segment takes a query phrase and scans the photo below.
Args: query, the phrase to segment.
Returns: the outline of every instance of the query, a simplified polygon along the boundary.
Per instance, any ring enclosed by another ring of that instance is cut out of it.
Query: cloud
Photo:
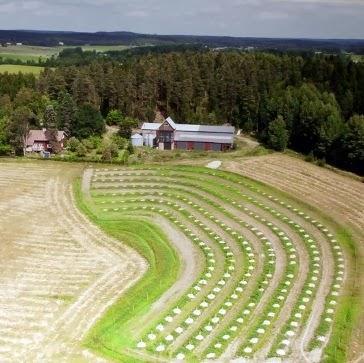
[[[91,31],[106,30],[127,30],[144,33],[175,34],[214,34],[244,36],[300,37],[347,37],[364,38],[364,28],[362,24],[364,17],[364,0],[205,0],[186,0],[182,1],[160,0],[80,0],[76,1],[70,0],[0,0],[0,27],[6,29],[39,29],[62,30]]]
[[[147,16],[149,15],[147,11],[141,10],[134,10],[126,12],[126,15],[130,17],[143,18],[149,17]]]

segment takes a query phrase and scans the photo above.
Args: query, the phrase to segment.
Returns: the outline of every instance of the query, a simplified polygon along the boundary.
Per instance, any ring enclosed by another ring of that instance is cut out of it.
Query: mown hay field
[[[271,358],[291,362],[353,362],[363,354],[362,347],[351,334],[360,313],[360,289],[354,289],[359,257],[357,236],[321,209],[305,204],[309,200],[297,191],[289,196],[290,188],[284,184],[280,191],[249,177],[226,171],[183,165],[125,167],[101,165],[90,166],[52,162],[0,161],[0,232],[2,237],[0,279],[0,362],[20,361],[26,357],[28,361],[126,362],[215,361],[231,361],[235,359],[263,362]],[[248,158],[233,164],[224,161],[223,166],[239,173],[249,173]],[[266,174],[257,157],[254,179],[261,180]],[[266,168],[275,166],[275,158],[269,154]],[[313,194],[319,186],[311,181]],[[335,187],[325,180],[326,189]],[[343,177],[342,184],[354,182]],[[312,174],[321,169],[313,166]],[[293,178],[296,169],[290,168]]]
[[[185,247],[194,250],[194,257],[182,262],[181,277],[185,268],[194,273],[194,281],[158,304],[159,292],[155,284],[143,285],[143,295],[129,296],[134,309],[125,312],[123,303],[111,310],[91,331],[87,338],[87,346],[119,361],[169,361],[173,359],[182,361],[223,360],[229,361],[235,358],[262,361],[272,358],[282,358],[294,362],[301,361],[318,362],[325,358],[329,361],[346,361],[346,345],[338,345],[332,350],[329,341],[348,339],[353,322],[339,320],[351,312],[346,299],[344,287],[347,270],[346,249],[352,242],[350,235],[320,212],[250,179],[231,173],[187,166],[154,167],[129,169],[114,168],[94,170],[87,209],[93,221],[112,233],[117,233],[115,226],[126,221],[147,221],[165,229],[166,224],[190,241]],[[175,235],[171,242],[175,242],[182,237]],[[341,329],[334,329],[337,318]],[[151,311],[144,305],[149,302]]]

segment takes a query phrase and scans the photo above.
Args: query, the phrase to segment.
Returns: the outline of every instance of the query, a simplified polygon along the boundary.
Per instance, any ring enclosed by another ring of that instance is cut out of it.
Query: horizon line
[[[264,36],[249,36],[227,35],[221,35],[217,34],[213,35],[199,34],[185,34],[173,33],[169,34],[151,33],[138,32],[134,31],[126,30],[99,30],[93,31],[71,30],[60,30],[38,29],[33,29],[0,29],[0,31],[29,32],[38,32],[65,33],[75,34],[80,33],[84,34],[113,33],[129,33],[138,35],[159,36],[174,36],[197,37],[210,37],[245,39],[262,39],[303,40],[312,40],[317,41],[324,40],[328,41],[343,40],[349,40],[364,41],[364,38],[360,37],[357,38],[353,37],[347,38],[349,37],[312,37],[304,36],[300,37],[290,36],[285,37],[281,36],[274,37]]]

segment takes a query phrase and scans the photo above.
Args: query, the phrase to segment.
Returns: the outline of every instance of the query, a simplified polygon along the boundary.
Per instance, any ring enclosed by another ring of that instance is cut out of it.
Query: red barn
[[[205,125],[183,124],[177,124],[170,117],[162,123],[144,123],[142,129],[144,145],[152,147],[153,146],[163,150],[179,149],[186,150],[225,151],[231,149],[234,143],[235,128],[231,126],[217,126]]]

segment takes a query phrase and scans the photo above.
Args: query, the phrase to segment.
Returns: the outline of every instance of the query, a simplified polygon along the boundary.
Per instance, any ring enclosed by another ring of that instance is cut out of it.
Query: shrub
[[[84,144],[80,142],[79,143],[75,151],[77,156],[79,157],[83,157],[86,156],[87,152],[87,150]]]
[[[82,139],[82,144],[84,145],[87,150],[87,152],[89,152],[93,150],[93,143],[88,139],[84,139],[83,141]]]
[[[275,120],[270,123],[268,129],[268,141],[267,139],[268,146],[277,151],[284,151],[287,147],[288,142],[289,138],[289,134],[287,128],[286,129],[286,124],[282,116],[278,116]]]
[[[101,146],[102,142],[102,138],[98,136],[91,136],[82,141],[86,147],[89,151],[96,149],[97,149]]]
[[[6,145],[0,144],[0,155],[2,156],[6,155],[10,155],[12,150],[12,149],[10,145]]]
[[[311,163],[315,161],[315,158],[312,152],[311,152],[307,155],[306,155],[304,160],[307,162],[311,162]]]
[[[111,110],[108,114],[106,118],[106,124],[110,126],[119,125],[123,122],[124,118],[120,111],[116,110]]]
[[[119,152],[117,145],[111,142],[107,142],[102,145],[102,160],[105,161],[112,161],[112,159],[118,156]]]
[[[118,154],[118,156],[117,161],[123,163],[123,164],[127,164],[128,162],[129,156],[129,152],[126,150],[121,150]]]
[[[67,142],[67,148],[72,152],[76,152],[78,147],[79,147],[80,143],[80,141],[75,137],[71,137]]]
[[[127,145],[127,151],[130,153],[128,154],[133,154],[134,152],[134,148],[131,142],[129,141]]]
[[[111,141],[112,143],[116,144],[119,149],[123,149],[127,146],[128,140],[120,136],[121,135],[114,134],[113,136],[112,134]]]
[[[318,161],[317,159],[316,165],[321,166],[319,167],[324,167],[326,165],[326,161],[323,159],[319,159]]]

